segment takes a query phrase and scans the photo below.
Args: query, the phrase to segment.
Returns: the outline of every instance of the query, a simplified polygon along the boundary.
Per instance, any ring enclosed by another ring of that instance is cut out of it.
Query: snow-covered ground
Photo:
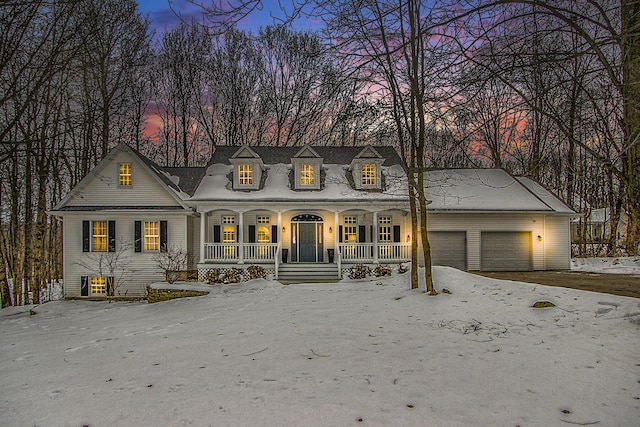
[[[21,306],[0,311],[0,420],[4,426],[245,426],[249,425],[272,426],[564,426],[568,425],[637,426],[640,419],[640,300],[554,287],[494,280],[445,268],[435,268],[436,285],[453,293],[430,297],[422,291],[409,289],[407,275],[338,284],[284,285],[264,280],[215,287],[209,296],[155,304],[60,301],[38,306],[33,316]],[[533,309],[534,301],[553,301],[555,308]]]
[[[572,258],[571,269],[575,271],[615,274],[625,274],[640,275],[640,257],[624,257],[580,258]]]

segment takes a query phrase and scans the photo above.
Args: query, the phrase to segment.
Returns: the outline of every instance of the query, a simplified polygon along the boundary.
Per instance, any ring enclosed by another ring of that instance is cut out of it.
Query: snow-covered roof
[[[344,164],[324,164],[325,182],[322,190],[304,191],[297,191],[290,188],[290,177],[291,165],[283,163],[268,165],[266,171],[267,177],[263,188],[255,191],[243,191],[233,190],[229,177],[233,169],[230,164],[216,163],[209,166],[191,200],[198,201],[220,200],[225,201],[363,201],[367,200],[386,201],[405,201],[407,197],[407,188],[405,175],[401,166],[390,166],[382,168],[386,187],[380,192],[369,192],[355,189],[349,184],[347,176],[348,166]]]
[[[361,146],[308,146],[321,158],[325,164],[344,165],[348,165],[361,153],[370,151]],[[274,164],[289,164],[291,158],[293,158],[301,151],[301,147],[284,147],[252,146],[251,149],[261,158],[265,165]],[[210,166],[217,163],[224,164],[232,164],[229,160],[238,150],[238,146],[218,146],[215,150],[209,163]],[[371,146],[375,152],[385,159],[383,166],[387,166],[402,165],[402,162],[395,149],[390,146]]]
[[[425,190],[430,201],[429,210],[434,211],[527,211],[556,212],[570,214],[574,212],[552,194],[541,186],[533,181],[526,178],[517,179],[502,169],[449,169],[428,171],[425,175]]]

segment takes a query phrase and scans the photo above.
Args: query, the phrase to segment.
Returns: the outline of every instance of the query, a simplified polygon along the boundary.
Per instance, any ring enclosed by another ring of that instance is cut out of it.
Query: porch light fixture
[[[282,228],[282,233],[285,233],[286,230],[284,226]]]
[[[332,227],[329,227],[329,232],[330,234],[334,232],[333,231]]]
[[[540,243],[542,241],[542,237],[543,236],[539,235],[538,234],[537,239]]]
[[[409,242],[411,241],[411,236],[409,235],[407,235],[406,241]]]

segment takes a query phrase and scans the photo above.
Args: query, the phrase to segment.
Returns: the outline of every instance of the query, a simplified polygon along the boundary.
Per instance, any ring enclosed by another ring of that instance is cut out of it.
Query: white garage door
[[[532,270],[531,242],[531,232],[481,232],[481,271],[528,271]]]
[[[467,269],[466,248],[466,232],[435,231],[429,233],[429,240],[431,249],[432,265],[445,266],[453,267],[464,271]]]

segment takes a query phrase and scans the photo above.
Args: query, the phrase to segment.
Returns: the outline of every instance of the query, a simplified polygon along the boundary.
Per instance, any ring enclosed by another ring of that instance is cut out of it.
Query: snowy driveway
[[[613,274],[590,272],[562,271],[537,271],[533,272],[485,272],[475,273],[485,277],[522,282],[543,284],[544,285],[562,287],[595,292],[606,293],[614,295],[625,296],[640,298],[640,275],[622,274]]]

